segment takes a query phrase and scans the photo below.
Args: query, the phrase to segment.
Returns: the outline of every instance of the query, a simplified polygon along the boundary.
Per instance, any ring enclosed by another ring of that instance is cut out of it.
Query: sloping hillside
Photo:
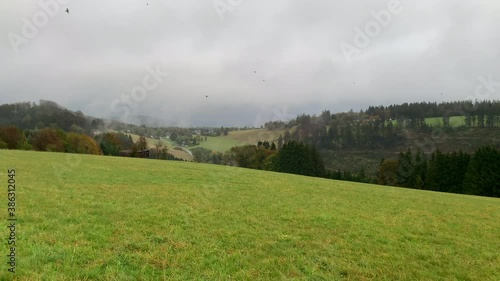
[[[15,169],[17,222],[16,235],[17,277],[21,280],[198,280],[202,279],[225,280],[313,279],[382,280],[500,280],[500,203],[498,199],[420,191],[345,182],[229,167],[182,162],[66,154],[0,150],[1,181],[7,190],[7,169]],[[3,281],[11,276],[4,261],[0,277]],[[4,228],[1,241],[7,253],[8,229]],[[4,203],[3,219],[7,219],[7,207]],[[3,201],[8,202],[5,191]]]

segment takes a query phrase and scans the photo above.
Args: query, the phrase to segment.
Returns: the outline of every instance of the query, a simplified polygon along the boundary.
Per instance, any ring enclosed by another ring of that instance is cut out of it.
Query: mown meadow
[[[431,192],[314,178],[232,167],[184,162],[40,152],[0,150],[1,181],[7,189],[7,169],[16,169],[17,249],[16,279],[21,280],[265,280],[273,279],[315,280],[500,280],[500,199]],[[7,269],[7,228],[1,236],[5,261],[0,272],[0,279],[9,280],[14,277]],[[2,216],[7,220],[7,195],[4,191]]]

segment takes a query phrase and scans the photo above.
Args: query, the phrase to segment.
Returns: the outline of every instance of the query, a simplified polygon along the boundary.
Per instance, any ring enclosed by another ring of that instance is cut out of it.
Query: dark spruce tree
[[[471,159],[465,176],[464,189],[467,194],[495,197],[500,197],[500,151],[493,147],[480,147],[474,154]]]
[[[415,155],[409,149],[405,152],[401,152],[398,159],[398,164],[397,177],[398,185],[403,187],[420,189],[424,189],[425,177],[426,177],[427,163],[426,158],[422,151],[418,150]]]
[[[438,150],[432,154],[430,160],[429,160],[426,174],[425,189],[437,191],[456,193],[464,193],[463,186],[464,178],[468,168],[470,157],[469,155],[462,152],[456,152],[445,154],[442,153]]]
[[[322,159],[318,152],[314,147],[295,141],[286,142],[273,160],[274,160],[273,166],[275,171],[309,176],[322,177],[326,175]]]

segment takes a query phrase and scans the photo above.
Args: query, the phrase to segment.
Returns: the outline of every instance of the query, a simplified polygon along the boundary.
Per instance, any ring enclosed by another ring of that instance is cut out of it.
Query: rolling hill
[[[183,162],[55,153],[0,150],[1,180],[6,191],[8,169],[16,170],[17,245],[17,279],[22,280],[228,280],[310,279],[317,280],[498,280],[500,276],[500,199],[440,193],[338,181],[230,167]],[[3,281],[12,277],[4,263],[0,277]],[[8,230],[4,228],[1,240],[6,254]],[[4,203],[3,217],[7,219],[7,207]]]

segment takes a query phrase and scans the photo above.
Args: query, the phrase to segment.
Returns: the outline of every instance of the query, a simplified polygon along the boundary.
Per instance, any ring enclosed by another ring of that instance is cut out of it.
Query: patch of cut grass
[[[222,166],[181,162],[112,157],[0,150],[0,181],[6,183],[7,168],[16,168],[18,225],[17,232],[17,277],[21,280],[251,280],[289,279],[314,280],[500,280],[500,199],[430,192],[322,179]],[[0,239],[6,253],[7,232],[5,228]],[[5,262],[0,279],[10,279]],[[3,217],[5,222],[7,209],[4,205]]]
[[[465,116],[452,116],[449,118],[450,126],[453,127],[465,126]],[[432,118],[426,118],[425,120],[426,124],[430,125],[431,126],[443,126],[443,118],[441,117],[434,117]]]
[[[227,136],[211,137],[207,137],[207,141],[202,141],[199,146],[213,151],[222,152],[222,153],[231,149],[232,147],[237,146],[248,145],[246,144],[256,145],[258,141],[262,141],[277,142],[280,135],[284,136],[285,130],[276,130],[272,131],[265,129],[253,129],[249,130],[245,130],[233,131],[229,132]]]
[[[226,136],[220,136],[218,137],[207,137],[207,141],[205,141],[203,136],[203,141],[201,141],[199,145],[194,147],[201,147],[214,151],[223,153],[224,152],[230,150],[232,147],[242,145],[245,143],[230,138]]]

